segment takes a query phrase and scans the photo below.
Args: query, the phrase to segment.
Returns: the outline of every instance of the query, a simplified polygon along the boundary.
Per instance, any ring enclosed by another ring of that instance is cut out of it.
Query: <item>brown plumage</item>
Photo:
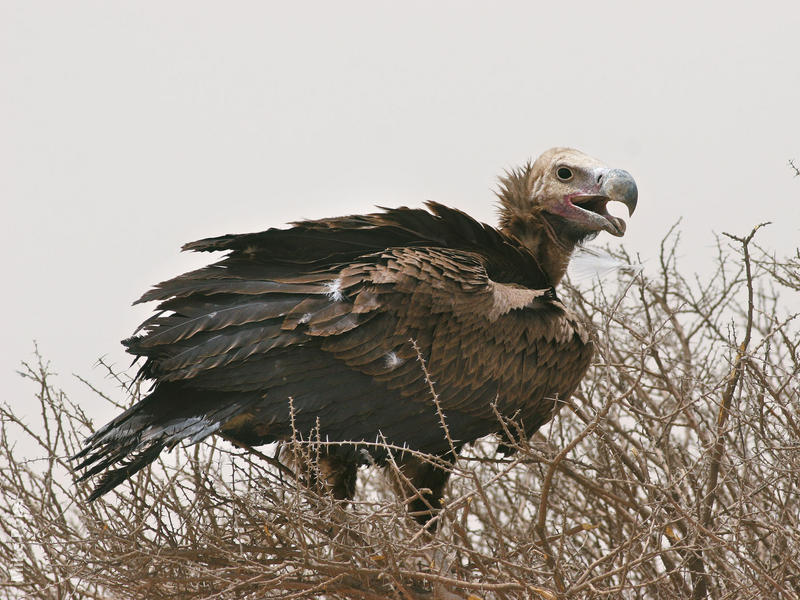
[[[500,230],[477,222],[462,212],[431,202],[426,209],[387,209],[375,214],[299,222],[290,228],[207,239],[185,245],[184,250],[228,252],[219,262],[159,284],[139,301],[158,301],[158,311],[125,344],[129,352],[144,359],[139,377],[155,381],[149,395],[92,435],[79,455],[83,478],[105,471],[91,498],[104,494],[180,441],[196,442],[217,431],[248,446],[285,440],[294,434],[334,442],[386,442],[454,460],[420,362],[421,357],[433,381],[456,452],[465,444],[501,429],[493,405],[505,416],[515,416],[528,436],[549,420],[573,392],[588,367],[593,349],[586,333],[555,294],[575,244],[602,230],[622,236],[625,222],[606,213],[607,201],[622,201],[632,213],[636,203],[636,185],[628,173],[608,168],[576,150],[556,148],[500,179]],[[319,469],[337,498],[352,496],[357,466],[370,462],[384,463],[387,450],[368,444],[330,445]],[[430,506],[438,504],[448,473],[406,457],[401,459],[414,486],[431,488]],[[432,516],[420,500],[410,506],[422,523]]]

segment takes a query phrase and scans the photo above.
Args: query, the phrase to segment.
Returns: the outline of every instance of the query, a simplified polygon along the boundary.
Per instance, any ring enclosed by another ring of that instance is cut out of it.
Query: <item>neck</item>
[[[564,240],[556,234],[553,225],[544,214],[529,214],[527,218],[512,214],[508,220],[504,214],[501,218],[501,230],[506,234],[515,237],[532,253],[554,287],[558,285],[565,274],[576,241]]]
[[[556,287],[564,276],[570,257],[578,240],[564,233],[570,230],[557,220],[561,218],[545,212],[540,202],[536,201],[537,195],[542,193],[540,179],[534,171],[534,166],[530,163],[520,168],[510,171],[500,179],[500,188],[497,194],[500,201],[500,227],[503,232],[516,238],[531,252],[548,278],[551,285]],[[562,232],[560,236],[556,231]]]

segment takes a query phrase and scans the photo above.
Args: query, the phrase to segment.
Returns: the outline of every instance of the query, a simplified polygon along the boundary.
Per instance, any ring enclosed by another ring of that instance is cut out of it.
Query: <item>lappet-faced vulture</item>
[[[158,301],[158,312],[140,326],[139,333],[123,342],[131,354],[144,359],[139,376],[154,383],[148,395],[92,435],[78,456],[84,478],[103,472],[91,499],[108,492],[182,440],[195,443],[216,432],[250,447],[298,437],[327,441],[316,472],[338,498],[353,496],[358,465],[387,462],[387,445],[412,449],[453,461],[463,445],[502,429],[498,414],[514,418],[529,436],[555,415],[561,402],[572,394],[590,364],[593,348],[586,332],[555,293],[575,245],[602,230],[622,237],[626,222],[606,212],[607,202],[621,201],[632,214],[638,198],[635,182],[626,171],[613,169],[574,149],[556,148],[500,179],[500,229],[477,222],[460,211],[430,201],[425,209],[396,208],[372,214],[299,222],[289,228],[211,238],[187,244],[184,250],[228,252],[219,262],[161,283],[138,301]],[[440,499],[448,471],[399,452],[396,458],[415,487],[430,489],[432,493],[409,504],[420,522],[426,522]],[[432,397],[431,383],[438,397],[438,409]],[[442,416],[451,440],[445,439]]]

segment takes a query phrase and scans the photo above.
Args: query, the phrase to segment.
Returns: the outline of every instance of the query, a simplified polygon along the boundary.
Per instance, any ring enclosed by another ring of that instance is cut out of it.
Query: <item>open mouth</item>
[[[610,200],[607,196],[597,195],[587,195],[585,196],[576,196],[571,199],[572,204],[579,209],[600,216],[608,223],[609,227],[603,227],[610,233],[618,237],[624,235],[626,228],[626,222],[622,219],[611,215],[607,210],[607,205]]]

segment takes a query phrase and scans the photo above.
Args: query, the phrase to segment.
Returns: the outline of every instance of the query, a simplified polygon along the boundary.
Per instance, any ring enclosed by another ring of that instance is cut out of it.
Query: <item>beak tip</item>
[[[608,197],[624,204],[628,208],[629,216],[633,214],[637,205],[638,195],[638,189],[635,181],[631,175],[626,171],[619,169],[612,169],[603,186],[607,193]]]

